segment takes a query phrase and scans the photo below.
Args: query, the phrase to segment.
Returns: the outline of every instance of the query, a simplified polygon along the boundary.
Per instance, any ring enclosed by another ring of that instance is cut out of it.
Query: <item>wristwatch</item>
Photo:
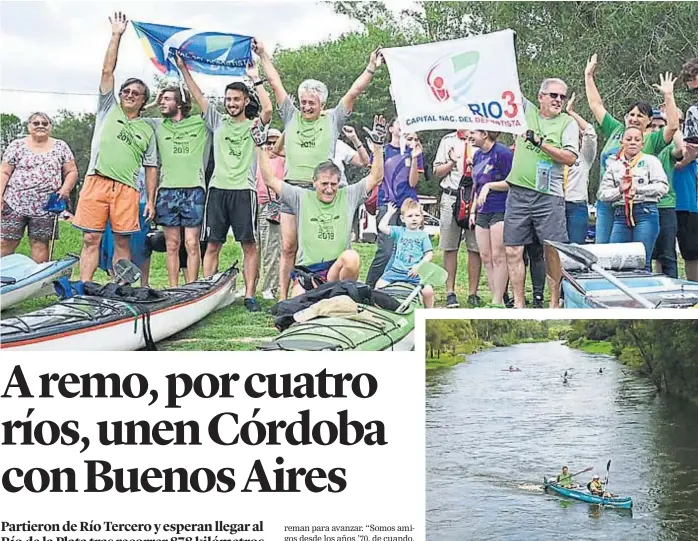
[[[267,79],[265,78],[261,78],[260,80],[253,83],[253,86],[259,86],[267,82]]]

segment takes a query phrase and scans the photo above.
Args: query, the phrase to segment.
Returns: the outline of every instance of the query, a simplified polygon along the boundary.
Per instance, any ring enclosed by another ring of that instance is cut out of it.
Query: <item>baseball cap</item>
[[[268,129],[268,133],[267,137],[270,138],[279,138],[282,136],[282,132],[280,130],[273,128]]]

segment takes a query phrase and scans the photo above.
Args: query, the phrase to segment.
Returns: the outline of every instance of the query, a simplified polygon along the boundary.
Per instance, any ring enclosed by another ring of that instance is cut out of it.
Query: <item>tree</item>
[[[0,116],[0,134],[1,138],[0,143],[0,153],[4,153],[4,151],[11,142],[21,136],[25,131],[24,123],[14,114],[1,113]]]

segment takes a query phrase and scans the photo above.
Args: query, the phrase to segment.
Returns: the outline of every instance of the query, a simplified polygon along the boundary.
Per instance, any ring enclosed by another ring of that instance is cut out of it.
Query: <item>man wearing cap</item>
[[[439,145],[433,166],[434,176],[440,180],[441,193],[440,212],[440,235],[439,246],[443,251],[443,264],[448,273],[447,284],[447,307],[454,308],[459,306],[455,291],[458,252],[463,232],[462,228],[456,223],[454,215],[454,206],[461,181],[472,185],[472,166],[475,149],[469,143],[469,130],[459,130],[443,137]],[[466,246],[468,253],[468,282],[469,290],[468,305],[474,307],[481,303],[477,294],[482,264],[477,245],[474,229],[465,229]]]
[[[132,78],[128,79],[120,86],[120,103],[114,96],[114,74],[121,37],[127,26],[127,17],[118,11],[110,20],[112,28],[111,39],[106,52],[99,89],[98,108],[96,116],[87,175],[80,193],[73,225],[83,231],[83,243],[80,261],[80,280],[91,281],[99,262],[99,245],[108,221],[114,233],[114,260],[130,259],[129,236],[140,230],[139,217],[139,192],[135,183],[142,164],[145,169],[147,198],[144,214],[148,220],[155,216],[155,195],[157,180],[157,153],[153,128],[139,116],[149,97],[149,91],[143,80]]]
[[[605,492],[603,484],[600,480],[600,476],[597,474],[595,474],[592,479],[592,481],[588,484],[587,488],[593,495],[601,497],[612,497],[609,493]]]
[[[280,220],[280,206],[277,195],[266,186],[262,177],[261,169],[258,162],[256,175],[257,183],[257,197],[259,206],[258,221],[259,247],[263,278],[262,297],[267,300],[275,299],[278,293],[279,283],[279,265],[281,253]],[[278,141],[283,134],[277,129],[272,128],[268,130],[267,140],[262,149],[269,158],[272,170],[277,178],[282,178],[284,174],[285,162],[284,157],[279,155],[274,152]]]
[[[226,86],[224,102],[226,114],[222,114],[210,104],[193,78],[182,58],[177,54],[175,60],[194,99],[202,110],[208,129],[213,132],[213,148],[215,165],[207,196],[203,234],[207,244],[203,267],[205,276],[210,276],[217,272],[220,252],[227,238],[228,230],[232,229],[236,241],[240,243],[243,253],[243,272],[245,283],[245,295],[244,304],[248,311],[257,312],[261,310],[255,296],[255,290],[259,267],[257,243],[257,192],[255,145],[250,132],[253,119],[258,113],[262,124],[266,125],[271,121],[272,103],[260,77],[256,65],[247,67],[247,74],[259,94],[259,105],[245,82],[233,82]]]

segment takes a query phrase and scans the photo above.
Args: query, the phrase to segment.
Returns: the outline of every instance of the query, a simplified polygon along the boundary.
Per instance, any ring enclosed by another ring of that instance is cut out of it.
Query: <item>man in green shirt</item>
[[[309,79],[302,82],[298,88],[299,107],[295,106],[285,89],[280,77],[263,45],[259,40],[255,40],[254,46],[276,98],[279,113],[284,123],[286,167],[285,181],[312,190],[315,167],[320,163],[334,158],[336,143],[342,128],[351,114],[355,100],[368,87],[376,71],[384,62],[379,48],[371,53],[366,69],[362,72],[339,102],[335,108],[324,111],[328,95],[328,90],[325,84],[320,81]],[[290,273],[295,261],[298,241],[296,234],[297,223],[293,209],[287,205],[281,205],[281,224],[282,252],[280,264],[280,297],[282,301],[287,297]]]
[[[566,83],[559,79],[546,79],[542,82],[538,95],[540,109],[526,99],[523,103],[528,130],[525,137],[517,136],[512,168],[507,179],[509,193],[504,222],[504,239],[510,280],[513,288],[515,308],[525,308],[524,290],[525,270],[523,255],[525,246],[533,243],[536,236],[541,242],[546,240],[567,242],[566,215],[563,186],[564,168],[575,164],[579,151],[579,130],[576,122],[561,110],[568,91]],[[553,249],[546,245],[544,249],[547,273],[550,283],[550,308],[559,308],[561,273],[559,259]]]
[[[558,484],[563,487],[568,488],[572,488],[573,486],[572,476],[569,472],[568,467],[566,465],[562,467],[562,473],[558,475],[556,479]]]
[[[110,223],[114,236],[114,261],[121,259],[130,259],[130,234],[140,231],[139,214],[139,193],[136,182],[140,167],[144,165],[147,196],[144,214],[149,220],[154,217],[155,194],[157,182],[157,162],[156,143],[152,127],[141,118],[141,112],[149,97],[149,91],[143,80],[132,78],[126,80],[120,87],[120,103],[114,96],[114,73],[121,38],[129,22],[123,13],[117,11],[110,20],[112,33],[105,57],[99,89],[98,108],[96,116],[87,175],[80,193],[73,224],[83,231],[83,243],[80,260],[80,281],[91,281],[99,262],[99,247],[106,225]]]
[[[361,264],[359,253],[351,248],[352,219],[356,210],[366,199],[368,195],[384,179],[382,146],[385,139],[385,120],[381,117],[376,117],[371,135],[374,159],[369,175],[356,184],[339,188],[341,172],[331,159],[316,165],[313,177],[313,191],[293,185],[275,177],[268,157],[262,149],[257,150],[263,180],[268,187],[279,195],[281,201],[295,211],[299,247],[298,264],[329,282],[346,279],[358,280]],[[267,136],[254,126],[255,141],[261,148]],[[300,283],[294,283],[292,296],[303,294],[305,290]]]
[[[155,129],[160,167],[159,184],[156,202],[156,223],[163,227],[166,247],[167,268],[170,287],[176,287],[178,283],[180,260],[180,246],[183,239],[187,255],[187,261],[185,277],[187,283],[197,280],[201,261],[199,236],[203,219],[206,195],[204,175],[210,152],[211,135],[201,115],[191,116],[192,101],[188,92],[176,86],[170,86],[161,91],[157,101],[163,118],[145,118]]]
[[[185,82],[203,113],[206,125],[213,134],[213,146],[215,166],[207,198],[203,235],[207,241],[203,267],[205,276],[210,276],[217,272],[220,251],[227,238],[228,229],[232,229],[236,241],[240,242],[243,253],[243,271],[246,292],[244,302],[246,308],[253,313],[261,310],[255,296],[259,259],[257,245],[256,217],[257,207],[255,146],[250,131],[257,103],[251,101],[251,93],[244,82],[234,82],[225,87],[225,114],[221,114],[210,104],[192,77],[183,59],[177,55],[176,63],[183,75]],[[265,126],[271,121],[272,103],[255,65],[247,67],[247,72],[259,94],[260,110],[259,118]]]

